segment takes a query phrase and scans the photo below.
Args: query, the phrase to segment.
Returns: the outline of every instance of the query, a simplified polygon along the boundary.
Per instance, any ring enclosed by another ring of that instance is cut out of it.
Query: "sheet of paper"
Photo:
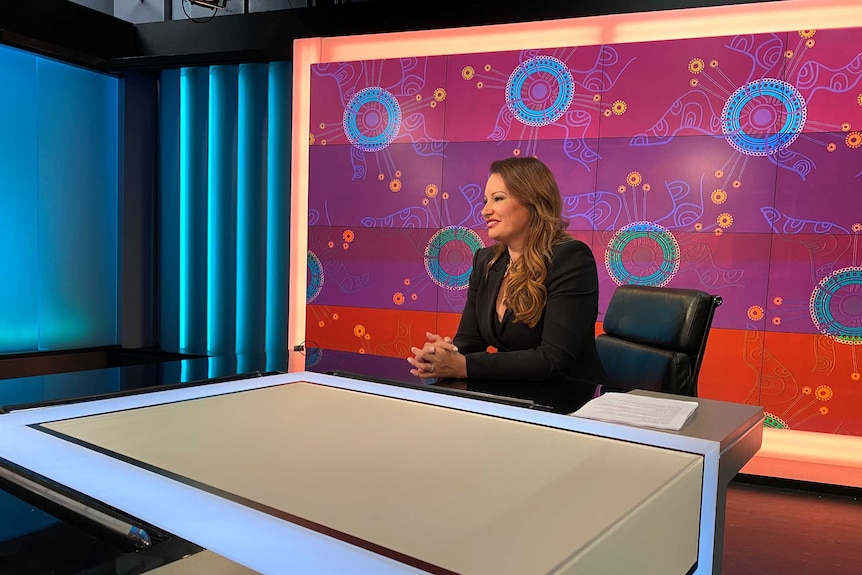
[[[644,396],[625,393],[616,393],[610,392],[593,399],[576,411],[570,414],[574,416],[600,420],[637,426],[641,426],[667,430],[680,430],[692,416],[697,407],[697,402]]]

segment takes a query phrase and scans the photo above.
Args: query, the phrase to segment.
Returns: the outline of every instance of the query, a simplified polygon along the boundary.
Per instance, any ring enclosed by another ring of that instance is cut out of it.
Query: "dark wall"
[[[119,249],[120,291],[119,295],[121,327],[120,340],[124,348],[150,347],[156,345],[154,318],[159,316],[154,295],[156,238],[156,169],[158,113],[157,109],[158,95],[157,76],[133,72],[125,74],[121,92],[120,163],[122,167],[120,174],[121,190],[120,217],[122,234]]]

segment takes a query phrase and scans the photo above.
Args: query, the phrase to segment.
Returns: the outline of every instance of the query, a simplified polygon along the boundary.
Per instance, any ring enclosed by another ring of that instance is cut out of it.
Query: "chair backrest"
[[[697,396],[697,380],[715,310],[722,302],[721,297],[700,290],[632,285],[618,286],[612,297],[603,320],[604,333],[597,336],[596,343],[601,361],[610,379],[610,386],[619,390],[642,389],[691,396]]]

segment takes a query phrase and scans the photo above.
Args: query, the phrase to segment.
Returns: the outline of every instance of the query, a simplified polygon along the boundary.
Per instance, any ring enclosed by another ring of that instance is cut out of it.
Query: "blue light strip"
[[[267,180],[267,273],[266,300],[266,335],[267,369],[271,371],[286,370],[287,343],[288,293],[290,201],[290,148],[292,97],[292,66],[290,62],[276,62],[269,65]]]
[[[236,252],[235,245],[235,160],[236,152],[234,138],[236,123],[236,66],[215,66],[209,70],[208,163],[208,208],[207,245],[207,353],[211,355],[221,355],[233,353],[234,343],[234,310],[235,302],[234,281]]]
[[[220,177],[219,151],[223,126],[219,119],[223,103],[220,95],[223,89],[224,69],[215,65],[209,69],[209,95],[207,185],[207,222],[207,258],[208,262],[207,275],[207,353],[211,355],[218,353],[218,345],[224,336],[218,320],[218,310],[225,304],[221,297],[222,293],[218,288],[220,272],[223,265],[223,257],[219,240],[220,232],[218,228],[221,218],[221,212],[224,208],[220,191],[223,184]]]
[[[180,181],[179,216],[179,345],[180,352],[185,352],[189,347],[189,299],[191,295],[189,291],[189,262],[191,255],[189,251],[190,214],[189,201],[191,183],[190,178],[190,136],[193,131],[193,121],[189,103],[196,101],[194,90],[195,84],[192,70],[182,68],[180,82],[180,155],[179,159]]]
[[[180,218],[179,227],[180,271],[179,313],[180,317],[180,352],[202,354],[206,352],[207,296],[207,211],[208,200],[207,177],[208,90],[209,78],[206,68],[186,68],[181,71],[182,76],[180,102]]]
[[[242,372],[248,368],[242,358],[264,351],[265,346],[266,288],[266,175],[266,126],[267,66],[263,64],[243,64],[239,66],[238,107],[237,178],[237,262],[236,285],[237,304],[236,315],[236,351],[240,364],[237,369]]]

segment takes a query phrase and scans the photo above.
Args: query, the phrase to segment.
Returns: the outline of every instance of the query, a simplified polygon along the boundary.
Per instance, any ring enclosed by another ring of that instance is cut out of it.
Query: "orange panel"
[[[698,383],[698,395],[705,398],[756,405],[760,405],[758,382],[759,364],[750,357],[751,353],[746,351],[750,342],[746,339],[754,336],[739,330],[717,329],[713,328],[710,333]]]
[[[333,306],[309,305],[307,309],[307,346],[365,354],[407,358],[410,353],[411,346],[421,346],[426,340],[425,331],[453,336],[459,319],[459,314],[437,314],[433,312]]]
[[[699,380],[699,396],[709,398],[764,406],[770,427],[803,431],[815,431],[862,436],[862,390],[854,370],[856,349],[852,346],[837,345],[830,339],[820,335],[712,329]]]

